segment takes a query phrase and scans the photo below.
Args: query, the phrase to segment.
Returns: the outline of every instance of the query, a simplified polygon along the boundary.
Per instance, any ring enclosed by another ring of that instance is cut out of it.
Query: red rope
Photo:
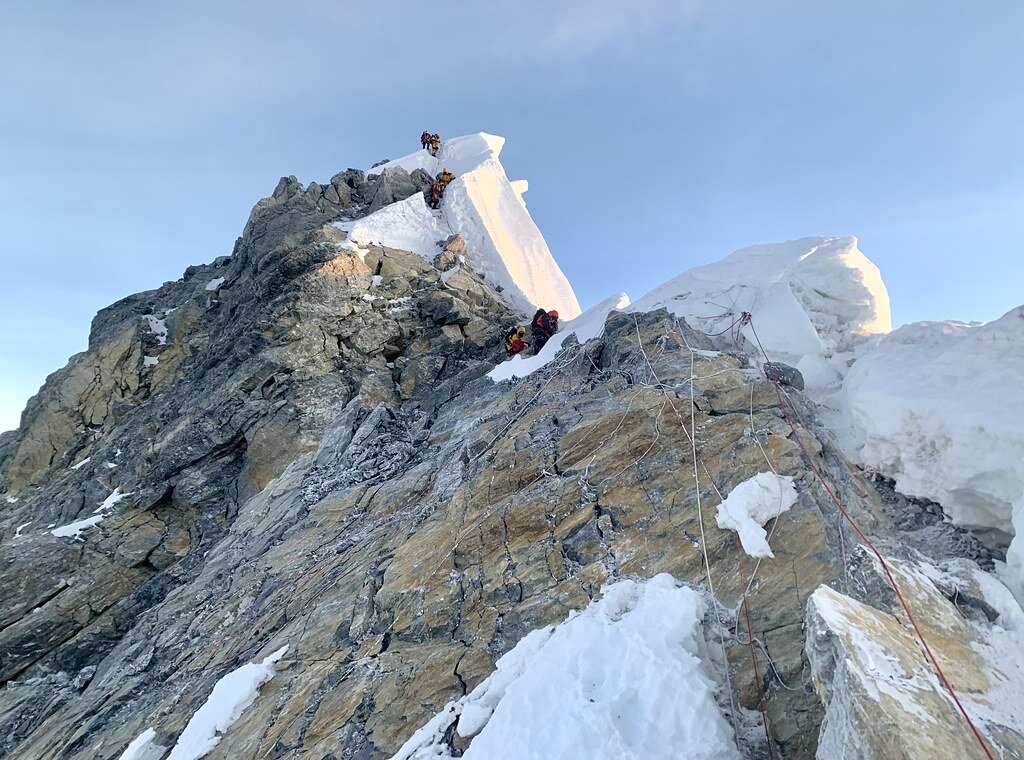
[[[746,593],[743,594],[742,605],[744,610],[748,632],[748,644],[753,665],[758,698],[759,709],[761,714],[767,748],[768,748],[769,760],[774,760],[774,755],[771,740],[768,729],[768,723],[764,707],[761,679],[758,670],[754,648],[754,638]]]
[[[937,675],[948,692],[989,760],[995,760],[984,739],[967,712],[928,644],[911,611],[910,607],[898,587],[888,565],[880,553],[853,518],[844,507],[815,464],[797,432],[792,420],[787,410],[781,389],[777,380],[772,379],[779,401],[780,408],[809,467],[818,479],[841,514],[852,527],[878,560],[928,658],[931,662]],[[741,325],[749,325],[765,361],[771,362],[760,340],[752,321],[752,315],[748,312],[743,312],[740,319]]]

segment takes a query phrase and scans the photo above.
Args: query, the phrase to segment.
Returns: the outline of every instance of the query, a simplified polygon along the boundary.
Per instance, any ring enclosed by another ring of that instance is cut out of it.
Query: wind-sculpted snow
[[[891,330],[888,294],[877,267],[858,250],[855,237],[837,238],[806,238],[779,244],[758,245],[738,250],[716,263],[696,267],[652,290],[633,304],[634,311],[647,311],[663,307],[707,333],[730,332],[730,325],[744,312],[752,313],[757,334],[773,358],[810,362],[849,350],[866,337]],[[738,325],[733,329],[754,344],[752,328]]]
[[[956,524],[976,528],[991,528],[1008,535],[1024,536],[1024,413],[1020,385],[1024,372],[1024,307],[1018,307],[994,322],[983,325],[948,322],[915,323],[900,328],[863,353],[850,370],[844,388],[854,428],[854,439],[845,446],[863,465],[895,479],[897,489],[903,493],[936,501]],[[1008,579],[1020,599],[1024,591],[1024,543],[1016,537],[1007,552]]]
[[[349,237],[343,247],[358,251],[361,245],[375,244],[415,253],[430,261],[441,251],[437,244],[453,234],[446,222],[428,208],[421,192],[406,199],[385,207],[370,215],[354,221],[334,223],[336,227],[349,233]]]
[[[509,181],[498,158],[505,138],[482,133],[445,140],[440,156],[435,158],[423,150],[370,169],[370,173],[380,173],[391,167],[400,167],[410,172],[420,168],[435,176],[445,167],[457,177],[448,187],[442,206],[443,222],[426,220],[418,203],[411,198],[400,210],[384,209],[352,225],[352,241],[357,242],[369,240],[385,245],[404,248],[402,242],[412,239],[413,250],[423,256],[424,242],[437,226],[462,235],[467,244],[467,258],[471,266],[501,291],[502,297],[512,306],[525,314],[531,314],[536,308],[557,309],[565,320],[580,315],[580,308],[572,287],[554,259],[543,237],[522,201],[523,184]],[[443,239],[450,232],[443,232],[437,239]]]

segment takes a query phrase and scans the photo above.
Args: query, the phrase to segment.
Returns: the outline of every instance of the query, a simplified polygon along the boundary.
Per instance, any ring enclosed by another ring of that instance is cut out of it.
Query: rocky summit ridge
[[[600,335],[581,343],[571,334],[550,363],[513,383],[489,380],[506,326],[522,318],[456,234],[438,242],[434,258],[367,242],[352,250],[339,226],[415,196],[433,180],[426,170],[390,166],[377,175],[349,169],[323,185],[286,178],[255,207],[230,256],[186,270],[182,278],[103,308],[93,321],[88,348],[49,378],[24,411],[20,428],[0,437],[0,758],[119,758],[133,744],[136,759],[166,758],[222,677],[274,655],[274,676],[221,732],[206,758],[391,758],[420,726],[481,683],[524,636],[586,607],[609,581],[667,574],[707,595],[708,670],[743,757],[975,757],[980,750],[932,673],[874,559],[859,544],[814,474],[800,446],[891,561],[934,649],[998,757],[1024,754],[1024,718],[999,701],[1000,689],[1022,679],[1013,662],[996,672],[989,657],[1014,607],[991,586],[992,549],[944,520],[934,505],[907,499],[846,461],[811,397],[789,387],[786,407],[740,335],[709,336],[668,311],[610,312]],[[799,498],[771,528],[772,560],[744,555],[735,533],[715,526],[713,484],[723,493],[769,469],[794,479]],[[452,724],[444,735],[445,753],[457,758],[473,746]],[[891,679],[864,652],[885,651]]]

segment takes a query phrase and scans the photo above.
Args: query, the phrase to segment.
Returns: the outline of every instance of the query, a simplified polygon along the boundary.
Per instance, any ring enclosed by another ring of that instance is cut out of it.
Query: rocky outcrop
[[[766,756],[757,710],[761,691],[777,757],[814,757],[823,720],[825,748],[835,746],[835,705],[867,710],[841,665],[850,650],[841,630],[821,616],[816,599],[849,599],[850,615],[871,620],[882,646],[904,645],[884,588],[843,572],[854,547],[801,453],[799,441],[866,529],[895,538],[912,529],[916,545],[940,547],[944,555],[977,556],[977,546],[951,526],[905,526],[894,519],[886,484],[866,480],[840,456],[810,402],[795,391],[796,434],[780,411],[775,388],[734,344],[700,334],[665,311],[609,315],[602,337],[580,344],[570,336],[552,363],[513,384],[487,380],[505,326],[517,320],[486,281],[465,264],[466,241],[454,236],[433,264],[413,254],[377,246],[350,253],[333,221],[353,218],[416,189],[422,180],[387,169],[380,175],[349,171],[306,187],[289,177],[255,207],[232,254],[158,289],[125,299],[96,315],[88,350],[52,376],[29,405],[19,432],[0,437],[1,569],[10,582],[0,588],[0,756],[115,758],[148,727],[160,747],[170,747],[221,676],[288,646],[274,677],[208,757],[386,758],[442,706],[475,687],[525,634],[586,606],[608,580],[664,574],[715,590],[713,646],[721,650],[720,691],[746,757]],[[793,478],[800,498],[769,530],[774,558],[758,561],[743,554],[735,533],[715,527],[716,494],[772,469]],[[52,528],[92,519],[77,538],[52,534]],[[870,747],[873,713],[865,712],[856,733]],[[747,595],[751,630],[739,606]]]
[[[859,547],[850,568],[850,596],[824,586],[815,591],[808,603],[806,650],[810,660],[814,685],[827,709],[820,736],[819,757],[882,758],[961,758],[983,756],[979,743],[923,652],[904,610],[887,583],[879,561]],[[997,757],[1024,757],[1024,719],[1013,685],[1022,683],[1024,661],[1017,641],[995,622],[1001,613],[980,583],[977,567],[966,561],[944,563],[942,570],[912,552],[906,561],[890,557],[887,562],[931,649],[955,691]],[[1007,647],[1002,652],[992,648],[993,630]],[[1000,622],[1013,626],[1011,618]]]
[[[353,405],[366,413],[379,405],[401,407],[401,387],[420,390],[405,406],[402,418],[425,420],[436,405],[446,401],[497,341],[507,310],[470,271],[454,284],[441,281],[441,272],[412,254],[375,247],[361,256],[337,249],[342,233],[324,224],[342,211],[325,203],[319,187],[304,188],[286,177],[271,197],[257,204],[232,257],[188,270],[180,281],[125,299],[100,312],[94,321],[88,349],[51,377],[27,407],[21,429],[3,439],[0,491],[9,494],[0,511],[0,563],[9,582],[0,589],[0,683],[52,684],[47,700],[69,688],[62,673],[75,672],[80,688],[143,611],[161,602],[169,590],[195,577],[209,548],[222,541],[242,506],[305,451],[314,451],[338,410]],[[51,535],[50,528],[89,518],[117,487],[126,499],[78,540]],[[15,708],[8,749],[23,737],[22,717]],[[431,318],[440,298],[462,317]],[[461,325],[480,325],[468,338]],[[351,175],[357,192],[362,174]]]

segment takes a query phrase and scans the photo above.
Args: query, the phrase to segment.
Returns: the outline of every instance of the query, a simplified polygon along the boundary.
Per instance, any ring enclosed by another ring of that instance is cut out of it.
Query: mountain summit
[[[1015,385],[1024,369],[1024,310],[983,326],[942,322],[891,329],[886,286],[854,238],[811,238],[749,248],[683,274],[636,301],[617,293],[584,312],[498,158],[504,139],[480,133],[445,141],[437,157],[425,151],[306,185],[289,176],[255,206],[231,254],[98,312],[85,350],[52,375],[28,404],[18,430],[0,435],[0,756],[15,758],[305,758],[343,760],[450,758],[959,758],[1024,755],[1024,623],[1018,531],[1024,519],[1024,427]],[[501,347],[507,328],[528,322],[537,308],[558,310],[563,325],[537,355],[507,357]],[[426,202],[445,167],[453,174],[435,212]]]

